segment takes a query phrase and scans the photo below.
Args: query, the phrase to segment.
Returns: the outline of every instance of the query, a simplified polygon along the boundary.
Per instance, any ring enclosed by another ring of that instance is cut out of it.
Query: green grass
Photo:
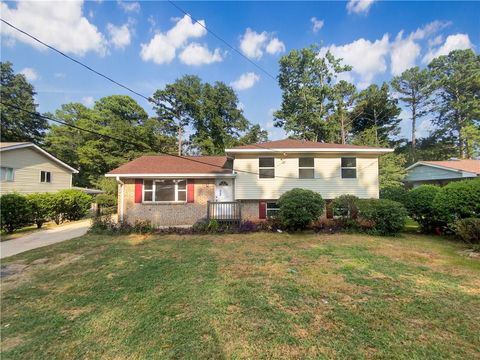
[[[120,359],[183,358],[346,358],[350,359],[381,358],[407,359],[444,358],[472,359],[480,357],[480,259],[469,257],[464,245],[437,238],[410,234],[394,238],[349,234],[324,235],[302,234],[297,235],[256,233],[247,235],[164,236],[86,236],[12,257],[3,262],[7,269],[24,268],[19,274],[9,276],[2,280],[2,359],[47,359],[82,358]]]

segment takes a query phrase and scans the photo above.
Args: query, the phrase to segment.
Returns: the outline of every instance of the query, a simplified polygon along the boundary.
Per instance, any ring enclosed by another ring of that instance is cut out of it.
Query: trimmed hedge
[[[334,216],[338,216],[344,219],[356,219],[358,211],[357,205],[359,198],[353,195],[345,194],[347,195],[342,195],[336,198],[332,202],[332,208]]]
[[[90,195],[86,194],[80,190],[70,189],[62,190],[54,194],[53,199],[53,207],[55,210],[55,214],[54,219],[57,224],[62,221],[67,220],[73,221],[82,219],[87,214],[93,198]]]
[[[367,200],[359,200],[358,205],[359,217],[363,220],[371,224],[370,228],[372,232],[382,235],[393,235],[398,233],[404,229],[407,216],[407,212],[405,208],[401,203],[386,199],[369,199]]]
[[[408,192],[404,187],[398,186],[387,186],[380,189],[380,199],[386,199],[398,202],[405,204],[406,197]]]
[[[440,189],[433,202],[433,206],[437,220],[444,221],[451,225],[453,225],[457,220],[465,218],[476,218],[480,217],[480,179],[476,179],[472,180],[466,180],[455,182],[451,182]]]
[[[455,224],[456,233],[461,239],[468,243],[473,244],[480,244],[480,218],[467,218],[458,220]]]
[[[37,226],[37,228],[42,228],[43,223],[47,222],[53,218],[54,214],[53,200],[54,194],[52,193],[33,193],[26,196],[27,201],[30,203],[31,209],[32,220]]]
[[[435,216],[435,209],[433,206],[434,199],[441,189],[439,187],[432,185],[422,185],[411,190],[406,194],[404,203],[410,217],[420,224],[422,231],[427,232],[432,231],[436,223],[438,223]]]
[[[0,196],[0,225],[2,229],[8,233],[11,233],[16,230],[25,226],[32,224],[32,219],[31,206],[24,195],[16,193],[11,193]]]
[[[279,207],[278,216],[278,220],[283,228],[290,230],[303,230],[313,221],[318,219],[323,214],[325,202],[320,194],[310,190],[295,188],[283,194],[279,199],[277,203]]]

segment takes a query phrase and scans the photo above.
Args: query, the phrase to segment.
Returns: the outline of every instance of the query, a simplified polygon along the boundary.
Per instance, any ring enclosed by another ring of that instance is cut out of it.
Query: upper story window
[[[302,179],[312,179],[315,177],[314,168],[314,158],[312,157],[301,157],[303,158],[299,158],[299,178]]]
[[[8,181],[10,182],[14,180],[14,169],[10,167],[1,167],[0,178],[1,181]]]
[[[143,193],[143,202],[184,202],[188,199],[186,195],[187,189],[186,184],[186,180],[162,179],[164,180],[144,180]]]
[[[357,176],[356,162],[356,158],[352,157],[342,157],[341,160],[341,177],[344,178],[356,178]]]
[[[259,158],[259,178],[275,178],[275,161],[274,157],[263,157]]]
[[[40,182],[43,183],[51,183],[51,172],[47,171],[41,171],[40,178]]]

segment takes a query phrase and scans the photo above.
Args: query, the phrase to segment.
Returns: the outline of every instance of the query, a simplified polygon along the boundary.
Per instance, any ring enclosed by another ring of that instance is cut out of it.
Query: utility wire
[[[264,73],[269,77],[275,81],[277,80],[276,77],[255,62],[250,59],[229,43],[217,34],[203,24],[174,2],[170,0],[168,0],[169,3],[196,23],[202,27],[208,32],[216,38],[222,42],[232,50],[252,64]]]
[[[155,149],[148,145],[123,139],[113,136],[107,134],[103,134],[93,130],[80,127],[49,116],[42,115],[37,112],[24,109],[15,105],[10,104],[0,100],[1,104],[37,117],[67,126],[78,130],[87,132],[98,136],[138,147],[151,151],[157,152],[167,156],[171,156],[177,158],[197,163],[219,168],[223,170],[230,170],[222,166],[206,162],[189,157],[169,153],[161,150]],[[245,173],[259,176],[259,173],[246,170],[243,170],[232,168],[232,171],[241,173]],[[298,180],[298,177],[276,175],[275,178],[284,179],[293,179]],[[323,177],[317,180],[325,180],[339,178],[342,176],[333,176],[331,177]],[[375,164],[375,162],[363,168],[358,170],[363,170]],[[262,148],[276,152],[276,150],[263,147]]]

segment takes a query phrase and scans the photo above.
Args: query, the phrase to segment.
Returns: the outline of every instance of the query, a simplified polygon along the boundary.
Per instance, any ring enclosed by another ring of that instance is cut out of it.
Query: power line
[[[229,170],[220,165],[213,164],[192,158],[174,154],[171,154],[162,150],[154,149],[149,145],[122,139],[117,137],[106,134],[103,134],[93,130],[80,127],[49,116],[42,115],[37,112],[32,111],[1,101],[0,102],[1,104],[9,107],[29,114],[40,118],[61,124],[78,130],[87,132],[98,136],[138,147],[141,147],[147,150],[157,152],[161,154],[201,164],[219,168],[223,170]],[[251,174],[259,177],[260,173],[232,168],[232,171],[237,172]],[[275,178],[284,179],[294,179],[298,180],[298,177],[276,175]],[[334,176],[330,177],[323,177],[316,180],[327,180],[342,177],[340,176]],[[375,164],[375,162],[363,168],[358,170],[363,170]],[[261,147],[275,152],[277,150]]]
[[[169,3],[196,23],[200,25],[202,27],[208,32],[222,42],[231,49],[241,56],[260,70],[264,73],[269,77],[275,81],[277,80],[275,76],[270,73],[262,67],[255,62],[250,59],[221,37],[203,24],[195,18],[182,8],[172,1],[168,0]]]

